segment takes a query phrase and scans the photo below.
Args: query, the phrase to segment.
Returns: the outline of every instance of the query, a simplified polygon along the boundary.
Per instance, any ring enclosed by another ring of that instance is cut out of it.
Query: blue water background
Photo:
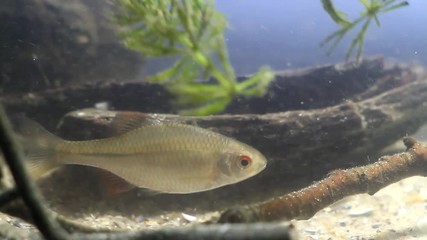
[[[263,65],[267,65],[276,70],[306,67],[329,63],[341,62],[345,60],[345,53],[357,31],[353,30],[349,35],[345,37],[331,55],[327,55],[328,46],[321,47],[320,43],[330,34],[339,29],[338,25],[334,23],[328,14],[324,11],[320,0],[216,0],[216,8],[227,17],[230,27],[226,33],[226,40],[231,61],[238,75],[254,73]],[[382,27],[377,27],[373,21],[365,37],[365,47],[362,55],[381,55],[402,62],[417,62],[427,64],[426,50],[427,44],[427,32],[424,28],[427,24],[427,1],[423,0],[409,1],[410,5],[378,16]],[[348,14],[349,19],[355,19],[364,8],[358,0],[335,0],[337,7]],[[153,73],[167,66],[172,62],[158,59],[148,61],[145,73]]]

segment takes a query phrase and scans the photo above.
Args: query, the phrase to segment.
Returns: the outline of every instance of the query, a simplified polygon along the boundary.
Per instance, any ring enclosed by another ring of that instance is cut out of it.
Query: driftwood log
[[[385,61],[381,57],[365,58],[358,66],[352,63],[329,65],[298,70],[293,70],[277,72],[276,77],[264,97],[258,98],[239,98],[234,100],[224,113],[231,114],[258,114],[284,112],[291,110],[303,110],[318,109],[337,105],[346,100],[353,100],[358,101],[366,99],[407,83],[419,78],[416,68]],[[125,82],[121,83],[104,81],[102,82],[88,82],[82,85],[73,85],[39,91],[33,91],[23,94],[4,94],[0,97],[0,101],[12,112],[23,112],[52,129],[63,115],[73,110],[92,107],[99,102],[108,102],[111,109],[158,113],[173,113],[172,97],[159,85],[142,82]],[[238,79],[245,79],[245,76]]]
[[[202,117],[187,117],[163,114],[156,114],[157,117],[167,120],[184,122],[213,130],[247,143],[257,148],[266,155],[269,162],[267,169],[259,176],[236,186],[230,186],[235,192],[251,192],[255,194],[262,190],[263,194],[270,195],[282,194],[301,187],[309,185],[312,181],[321,179],[334,169],[363,165],[378,158],[378,151],[406,135],[414,132],[427,120],[427,106],[423,103],[427,102],[427,82],[423,75],[397,65],[393,65],[381,75],[380,79],[376,79],[376,83],[364,91],[336,105],[320,109],[298,110],[284,112],[261,114],[230,114]],[[93,109],[86,109],[69,113],[63,119],[60,125],[60,134],[71,139],[86,139],[96,137],[107,137],[109,123],[118,114],[130,114],[125,112],[106,111]],[[385,90],[380,86],[389,86]]]

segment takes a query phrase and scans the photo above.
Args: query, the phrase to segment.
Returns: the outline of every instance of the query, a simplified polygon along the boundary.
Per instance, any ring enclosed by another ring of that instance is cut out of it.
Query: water
[[[217,2],[217,9],[226,15],[231,27],[227,32],[227,42],[231,60],[238,75],[250,74],[256,71],[261,66],[266,64],[275,69],[281,70],[291,68],[298,68],[343,61],[348,46],[357,31],[354,31],[345,38],[331,56],[327,56],[327,47],[320,47],[320,43],[330,34],[339,29],[323,9],[320,1],[303,0],[296,3],[291,1],[269,0],[260,2],[255,0],[241,1],[221,1]],[[379,17],[381,28],[372,23],[367,33],[364,51],[365,55],[372,55],[379,54],[390,58],[402,60],[406,62],[416,61],[425,64],[427,60],[425,49],[426,32],[419,30],[418,24],[427,23],[427,18],[424,13],[426,3],[422,1],[410,1],[410,6],[390,13],[382,14]],[[363,8],[358,1],[337,1],[337,7],[348,14],[350,19],[355,19]],[[157,60],[150,67],[156,68]]]
[[[0,8],[0,17],[5,27],[0,33],[0,48],[4,53],[0,58],[1,99],[12,116],[24,113],[64,139],[78,140],[109,137],[111,120],[118,116],[116,111],[137,111],[156,114],[161,120],[179,121],[215,131],[242,141],[260,150],[268,159],[267,169],[256,176],[239,183],[209,191],[192,194],[151,194],[141,188],[112,197],[105,194],[103,184],[96,169],[73,166],[58,169],[39,183],[45,199],[53,210],[86,227],[97,229],[140,229],[188,225],[217,219],[224,209],[262,202],[308,186],[337,169],[357,167],[373,163],[381,156],[406,151],[401,139],[407,135],[413,135],[426,121],[427,86],[425,82],[426,46],[427,33],[420,27],[427,23],[426,1],[409,1],[410,5],[378,16],[381,27],[372,22],[366,34],[361,64],[345,63],[345,54],[360,26],[346,36],[331,55],[327,55],[327,48],[319,45],[324,39],[339,28],[323,9],[321,1],[306,0],[296,1],[272,0],[216,0],[216,9],[225,15],[231,27],[225,31],[225,39],[231,63],[237,76],[252,74],[265,64],[278,73],[264,97],[257,98],[235,97],[222,115],[195,118],[176,116],[177,110],[171,95],[164,88],[141,83],[145,77],[169,66],[175,59],[148,59],[122,45],[116,31],[118,27],[110,22],[112,12],[116,10],[115,4],[85,0],[66,3],[54,0],[27,3],[6,1]],[[404,180],[383,189],[374,195],[362,194],[344,199],[323,209],[307,220],[292,220],[302,239],[413,239],[425,237],[426,180],[421,176]],[[359,1],[335,1],[339,9],[348,14],[349,19],[355,19],[363,9]],[[425,139],[425,127],[416,136],[420,141]],[[101,105],[99,110],[83,110]],[[43,15],[37,15],[38,10],[43,9]]]
[[[342,60],[348,45],[356,32],[348,35],[330,57],[325,54],[327,49],[319,47],[320,43],[330,34],[339,28],[323,10],[322,6],[320,1],[303,0],[296,3],[289,1],[271,0],[262,2],[254,0],[247,1],[217,1],[218,9],[229,17],[231,28],[227,34],[231,60],[239,73],[252,73],[261,65],[268,64],[276,69],[308,67],[320,64],[337,62]],[[419,30],[417,23],[427,23],[427,18],[423,12],[426,6],[424,1],[410,1],[410,6],[393,12],[380,15],[381,28],[378,28],[375,24],[371,25],[367,34],[364,54],[369,55],[379,54],[392,58],[406,61],[418,61],[425,64],[427,59],[424,53],[426,33]],[[359,1],[336,1],[339,9],[348,14],[350,19],[356,18],[362,9]]]

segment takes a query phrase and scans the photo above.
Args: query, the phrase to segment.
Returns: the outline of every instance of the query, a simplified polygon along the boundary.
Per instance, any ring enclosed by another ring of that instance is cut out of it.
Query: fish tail
[[[38,179],[49,172],[55,168],[59,165],[58,161],[56,159],[56,146],[63,140],[57,137],[50,133],[39,124],[27,118],[23,118],[16,122],[17,126],[16,131],[18,140],[20,141],[25,151],[25,165],[30,175],[34,179]]]

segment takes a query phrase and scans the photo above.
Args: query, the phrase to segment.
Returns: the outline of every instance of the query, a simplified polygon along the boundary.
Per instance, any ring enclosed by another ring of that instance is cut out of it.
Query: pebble
[[[139,223],[140,223],[147,220],[146,217],[145,217],[142,215],[138,215],[135,219],[136,222]]]
[[[348,214],[348,215],[352,217],[365,216],[370,216],[372,214],[373,210],[372,208],[368,207],[358,207],[360,208],[355,208],[351,210]]]
[[[95,103],[94,106],[96,109],[105,110],[107,110],[111,107],[108,105],[111,105],[107,102],[97,102],[99,103]]]
[[[197,217],[190,215],[189,214],[181,213],[182,217],[189,222],[193,222],[197,220]]]
[[[407,209],[403,207],[400,207],[398,210],[396,215],[399,216],[403,216],[407,215]]]
[[[421,188],[419,191],[419,195],[423,200],[427,200],[427,189]]]
[[[376,229],[382,226],[381,225],[380,223],[374,223],[376,224],[372,224],[371,227],[374,229]]]
[[[113,221],[114,226],[117,228],[121,229],[125,229],[126,228],[126,224],[124,222],[118,221]]]
[[[325,212],[331,212],[332,210],[332,208],[331,207],[327,207],[322,210]]]
[[[315,234],[319,231],[318,230],[311,228],[304,228],[303,231],[310,234]]]
[[[19,220],[14,220],[13,222],[12,220],[12,225],[13,225],[19,228],[22,228],[22,224],[20,223],[23,223]]]
[[[147,220],[149,221],[145,221],[144,223],[145,225],[150,227],[159,226],[159,223],[155,221]]]
[[[416,231],[420,234],[425,235],[427,234],[427,217],[424,217],[420,219],[416,222],[416,228],[415,226]]]

